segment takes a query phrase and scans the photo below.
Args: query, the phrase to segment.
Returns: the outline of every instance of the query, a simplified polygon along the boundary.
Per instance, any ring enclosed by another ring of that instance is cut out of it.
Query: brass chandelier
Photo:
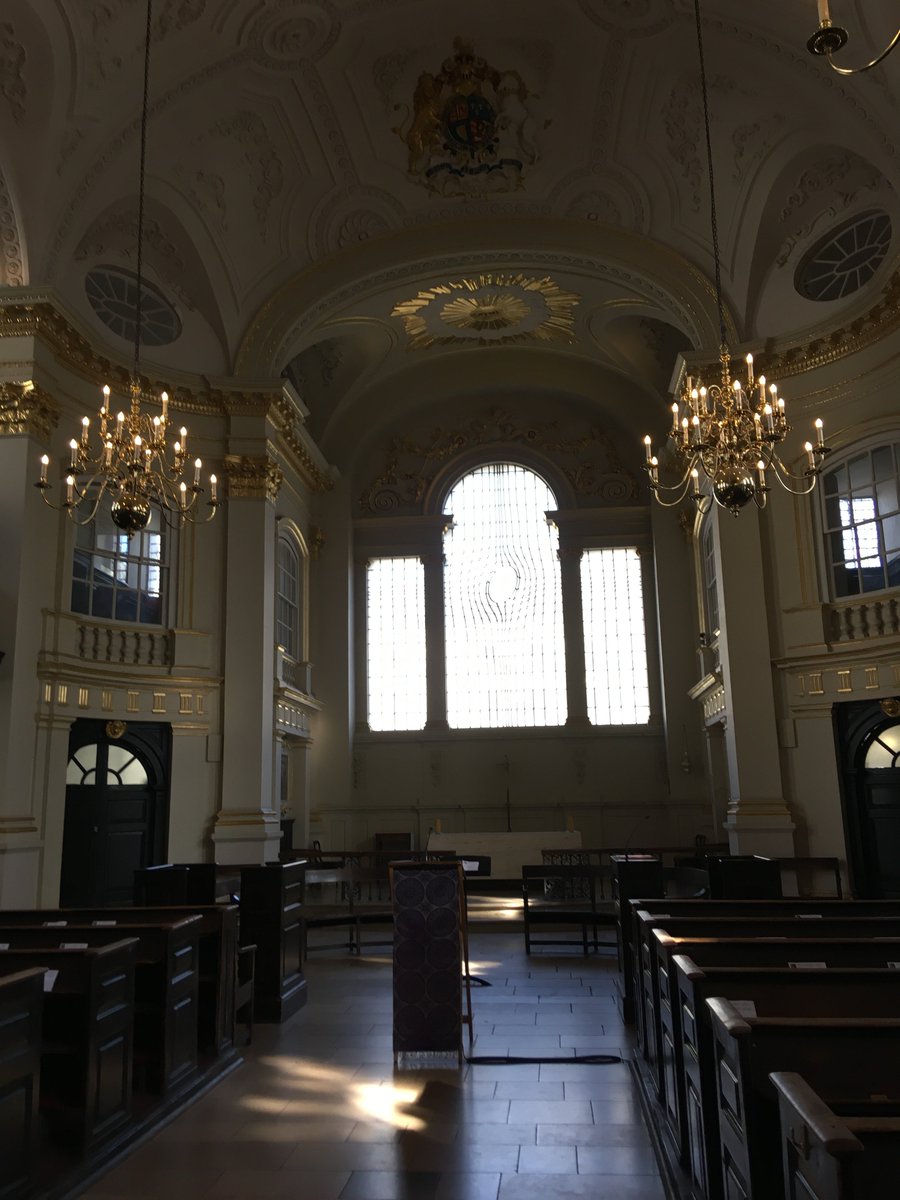
[[[49,455],[42,455],[38,487],[46,504],[63,511],[77,524],[85,525],[94,520],[106,496],[110,498],[110,517],[117,528],[130,536],[147,528],[155,507],[167,525],[177,527],[189,523],[205,523],[215,516],[218,504],[216,475],[209,476],[210,496],[202,508],[201,458],[194,459],[191,477],[186,428],[180,427],[179,438],[169,447],[168,395],[164,391],[159,398],[161,412],[152,416],[141,408],[145,399],[155,403],[141,388],[140,363],[143,285],[142,272],[146,146],[152,10],[152,0],[147,0],[142,111],[140,130],[140,162],[134,319],[135,329],[129,405],[112,416],[110,386],[105,386],[93,435],[89,417],[82,417],[80,438],[69,441],[70,456],[65,482],[65,497],[58,506],[50,500]]]
[[[829,0],[817,0],[819,26],[807,42],[807,47],[812,54],[826,57],[830,67],[839,74],[847,76],[861,73],[869,70],[881,63],[900,42],[900,28],[894,35],[883,51],[871,60],[857,67],[844,67],[836,65],[831,57],[848,43],[849,37],[848,31],[841,26],[833,24],[830,14]]]
[[[764,375],[754,376],[753,355],[746,355],[747,384],[731,375],[731,357],[726,339],[707,87],[699,0],[694,0],[708,169],[712,240],[715,271],[715,289],[720,335],[720,379],[708,386],[686,374],[680,398],[672,404],[672,425],[667,438],[677,475],[674,483],[666,484],[660,481],[660,464],[649,435],[644,438],[645,468],[653,495],[666,508],[679,504],[689,495],[702,511],[707,511],[713,501],[736,516],[751,500],[760,508],[765,507],[770,487],[767,480],[773,476],[786,491],[799,496],[812,492],[829,448],[825,445],[823,420],[815,420],[816,442],[805,442],[806,468],[801,474],[792,473],[784,464],[777,449],[792,429],[786,418],[785,404],[774,383],[768,385]]]

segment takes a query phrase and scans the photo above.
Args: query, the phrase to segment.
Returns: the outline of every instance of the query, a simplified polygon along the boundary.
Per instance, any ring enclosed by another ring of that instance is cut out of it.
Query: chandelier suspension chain
[[[135,325],[133,371],[135,381],[138,377],[141,343],[143,242],[144,222],[144,199],[145,187],[150,58],[152,23],[152,0],[147,0],[146,26],[145,33],[143,86],[140,132],[138,215],[137,227],[136,286],[137,294],[135,310]]]
[[[717,212],[710,123],[707,80],[704,51],[700,0],[694,0],[703,112],[709,188],[711,229],[714,259],[715,281],[717,312],[719,322],[720,344],[726,344],[726,328],[722,295],[720,253],[718,233]]]
[[[754,373],[753,354],[746,354],[746,382],[731,376],[731,355],[727,338],[723,292],[708,84],[704,46],[701,0],[694,0],[694,8],[708,177],[710,226],[715,274],[715,296],[719,330],[719,379],[706,385],[684,370],[679,386],[680,394],[672,405],[672,425],[666,437],[669,460],[676,470],[675,481],[667,484],[660,476],[661,464],[648,433],[644,438],[645,464],[652,496],[661,505],[672,508],[689,497],[702,514],[714,503],[736,515],[751,501],[760,509],[766,506],[770,478],[795,496],[811,493],[828,451],[821,418],[814,422],[816,442],[805,441],[806,465],[802,472],[794,473],[784,463],[777,449],[791,431],[784,399],[778,395],[777,385]]]

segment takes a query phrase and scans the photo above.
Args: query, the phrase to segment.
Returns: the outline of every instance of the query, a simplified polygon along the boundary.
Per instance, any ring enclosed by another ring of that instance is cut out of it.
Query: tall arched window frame
[[[900,586],[900,439],[895,437],[850,451],[842,462],[832,465],[823,475],[821,493],[825,557],[830,597],[836,600]]]
[[[303,574],[300,550],[294,538],[287,532],[281,532],[278,537],[276,556],[275,605],[276,642],[288,657],[298,661],[303,658],[302,593]]]
[[[650,679],[647,632],[653,625],[649,585],[643,570],[643,552],[651,545],[645,515],[633,509],[579,509],[570,485],[555,467],[545,480],[537,463],[478,462],[455,474],[450,464],[433,485],[420,516],[359,521],[356,530],[357,729],[382,733],[451,730],[647,725],[652,721],[658,678]],[[561,486],[564,499],[560,510],[554,489]]]

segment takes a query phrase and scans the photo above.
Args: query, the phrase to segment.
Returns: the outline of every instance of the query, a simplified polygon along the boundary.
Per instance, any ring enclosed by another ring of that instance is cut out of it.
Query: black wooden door
[[[171,755],[171,727],[164,723],[132,723],[124,726],[92,720],[75,721],[70,736],[60,895],[60,905],[89,907],[132,903],[134,870],[165,861],[168,818],[168,784]]]
[[[900,715],[895,701],[870,701],[837,705],[835,711],[835,726],[841,772],[842,794],[848,855],[854,894],[860,898],[900,898]]]

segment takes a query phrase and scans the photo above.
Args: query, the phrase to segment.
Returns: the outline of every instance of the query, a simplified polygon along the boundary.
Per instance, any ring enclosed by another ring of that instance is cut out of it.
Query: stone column
[[[560,564],[565,653],[567,712],[566,726],[570,728],[590,728],[587,705],[583,605],[582,600],[580,567],[583,549],[580,545],[560,544],[557,552]]]
[[[53,765],[36,752],[36,714],[39,698],[38,668],[43,636],[43,609],[54,608],[54,589],[60,545],[69,546],[65,519],[45,506],[33,484],[40,474],[39,460],[59,415],[54,401],[39,388],[8,383],[0,384],[0,618],[0,886],[0,908],[58,902],[58,894],[38,895],[42,880],[48,877],[43,859],[48,786],[63,787],[55,799],[60,809],[64,800],[64,780],[49,777]],[[68,721],[58,730],[64,774]],[[52,495],[59,504],[60,488],[54,474]],[[58,887],[58,871],[51,885]]]
[[[750,506],[735,517],[716,507],[714,541],[720,597],[720,629],[719,646],[725,695],[725,745],[729,784],[728,810],[725,825],[733,853],[794,856],[794,824],[784,799],[777,731],[777,707],[773,678],[760,513]]]
[[[448,729],[447,709],[444,575],[445,558],[441,550],[432,550],[420,556],[424,566],[424,611],[426,635],[426,730]]]
[[[259,864],[277,860],[280,842],[280,805],[274,789],[275,728],[274,723],[275,652],[274,599],[276,530],[274,505],[282,479],[281,469],[267,457],[227,456],[224,462],[229,494],[223,515],[227,522],[226,596],[223,700],[224,704],[222,800],[213,835],[217,863]]]

